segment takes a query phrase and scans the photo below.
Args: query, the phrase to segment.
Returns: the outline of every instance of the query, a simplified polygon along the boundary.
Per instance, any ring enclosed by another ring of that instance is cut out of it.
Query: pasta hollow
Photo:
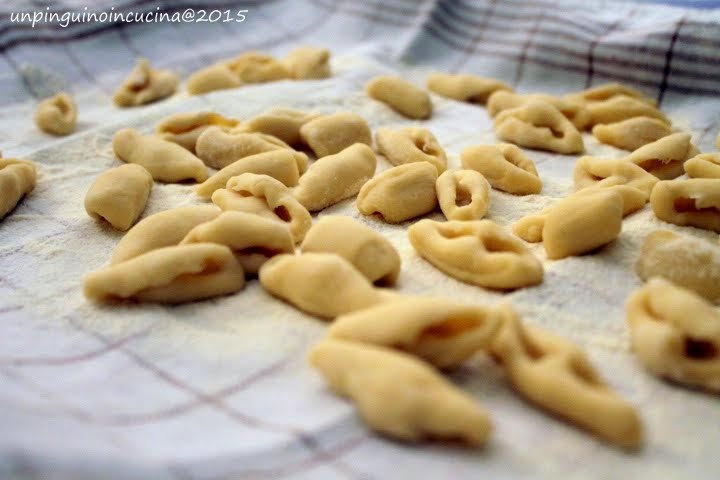
[[[193,153],[196,153],[196,145],[198,137],[208,128],[212,126],[218,127],[224,131],[228,131],[238,126],[240,122],[234,119],[225,117],[217,113],[208,111],[178,113],[165,118],[156,125],[155,132],[160,138],[176,143]]]

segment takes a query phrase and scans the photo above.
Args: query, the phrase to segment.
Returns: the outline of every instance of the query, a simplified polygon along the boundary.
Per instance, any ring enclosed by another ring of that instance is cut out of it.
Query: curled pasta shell
[[[280,140],[272,136],[258,133],[239,133],[227,132],[218,127],[208,127],[197,139],[196,148],[197,156],[209,167],[221,169],[242,158],[261,153],[282,149],[289,149],[289,146]]]
[[[436,184],[436,191],[439,204],[441,209],[448,220],[480,220],[487,213],[489,206],[489,197],[490,185],[483,175],[475,170],[448,170],[438,177]]]
[[[393,294],[374,287],[352,264],[339,255],[331,253],[304,253],[300,255],[277,255],[263,265],[259,272],[259,278],[262,285],[268,292],[290,303],[301,310],[320,317],[331,319],[339,315],[368,307],[391,298]]]
[[[464,282],[488,288],[503,289],[513,289],[540,284],[543,278],[543,266],[520,240],[503,230],[500,226],[489,220],[458,222],[460,221],[436,222],[425,218],[411,226],[408,230],[409,240],[418,253],[437,268],[452,277]]]
[[[369,146],[358,143],[350,146],[336,154],[324,156],[315,161],[308,169],[306,173],[300,177],[298,186],[294,190],[294,197],[311,212],[322,210],[345,199],[356,195],[364,184],[373,176],[377,163],[375,154]]]
[[[465,74],[449,74],[438,72],[433,72],[427,78],[427,86],[429,90],[439,95],[459,101],[480,104],[485,104],[490,95],[498,91],[512,91],[511,87],[501,81],[491,78],[487,78],[475,75]]]
[[[111,264],[120,263],[152,250],[164,247],[177,245],[196,225],[215,219],[222,211],[213,205],[191,206],[178,207],[153,214],[140,221],[127,232],[116,246],[111,259]]]
[[[253,197],[261,202],[265,211],[273,215],[264,215],[271,217],[276,216],[286,224],[295,242],[300,242],[312,225],[312,219],[307,209],[294,198],[290,190],[277,180],[266,175],[260,175],[249,173],[244,174],[231,178],[227,183],[226,189],[237,196],[248,198]],[[223,190],[218,190],[212,197],[215,202],[215,194]],[[252,210],[245,210],[252,214]]]
[[[500,307],[505,315],[504,324],[492,345],[491,352],[504,367],[510,381],[519,393],[538,406],[573,423],[607,441],[625,448],[638,448],[642,443],[642,424],[636,409],[612,390],[603,380],[580,349],[568,341],[537,328],[523,325],[517,314],[509,305],[505,304]]]
[[[640,254],[635,264],[635,271],[641,279],[647,280],[655,276],[663,277],[680,286],[694,291],[715,303],[720,303],[720,245],[688,235],[682,235],[666,230],[658,230],[648,234],[642,246]]]
[[[495,119],[495,132],[500,139],[520,146],[551,151],[564,154],[578,153],[584,150],[583,140],[580,134],[573,124],[555,107],[549,103],[537,100],[533,100],[518,107],[506,110],[497,115]]]
[[[242,289],[245,283],[243,269],[227,246],[205,243],[165,247],[153,250],[128,260],[88,274],[84,281],[84,293],[86,297],[101,302],[130,299],[141,301],[165,303],[181,303],[234,293]]]
[[[697,149],[691,142],[691,138],[690,134],[684,133],[678,133],[666,136],[654,142],[648,144],[636,150],[627,157],[626,160],[637,165],[662,180],[675,178],[683,174],[685,161],[699,153]]]
[[[13,210],[22,198],[33,190],[36,184],[37,175],[36,170],[36,165],[32,162],[24,160],[10,159],[4,159],[0,158],[0,220],[4,218],[9,212]]]
[[[664,122],[655,118],[643,116],[639,116],[617,122],[606,124],[598,124],[593,127],[592,132],[595,137],[601,142],[626,150],[633,151],[647,144],[655,141],[672,133],[671,128]]]
[[[576,100],[562,98],[547,94],[524,94],[524,95],[502,90],[492,94],[488,100],[487,107],[490,116],[494,117],[503,111],[520,107],[534,101],[539,101],[551,104],[579,130],[585,129],[591,119],[584,103]]]
[[[655,215],[660,219],[680,226],[693,226],[710,230],[720,233],[720,179],[708,179],[701,178],[697,179],[664,181],[658,182],[653,189],[650,198],[650,202]]]
[[[151,68],[150,63],[145,59],[141,58],[120,87],[115,93],[113,97],[114,103],[120,107],[129,107],[142,105],[160,100],[168,97],[175,93],[180,80],[178,75],[169,70],[155,69]]]
[[[61,92],[40,102],[35,112],[34,118],[35,124],[43,131],[55,135],[67,135],[75,131],[77,120],[77,108],[71,96],[65,92]]]
[[[287,186],[296,186],[301,175],[307,166],[307,156],[303,153],[287,149],[280,149],[256,154],[241,158],[221,169],[197,187],[195,191],[198,196],[209,199],[215,191],[224,188],[230,178],[246,173],[258,174],[271,176]]]
[[[460,440],[470,445],[479,446],[485,443],[490,434],[492,428],[489,416],[482,407],[427,365],[408,354],[370,345],[333,339],[322,341],[314,347],[309,356],[309,361],[324,377],[330,387],[338,394],[350,398],[356,405],[359,414],[370,427],[382,434],[405,441],[417,441],[432,439]]]
[[[720,153],[708,153],[694,156],[684,163],[684,169],[688,176],[692,178],[709,178],[720,179]]]
[[[201,111],[199,112],[185,112],[172,115],[163,119],[156,125],[155,132],[160,138],[176,143],[193,153],[196,153],[196,143],[199,136],[209,127],[214,126],[218,127],[224,131],[228,131],[236,127],[240,122],[234,119],[225,117],[217,113],[209,111]]]
[[[400,272],[401,262],[399,254],[390,242],[378,232],[349,217],[339,216],[322,216],[312,227],[308,232],[301,246],[302,253],[315,252],[335,253],[346,259],[373,283],[394,284]]]
[[[126,128],[118,131],[114,134],[112,142],[114,153],[124,162],[137,164],[145,168],[152,176],[157,181],[173,183],[191,179],[201,183],[208,178],[208,170],[201,160],[178,144],[153,136],[143,136],[138,131],[131,128]]]
[[[285,253],[294,253],[294,243],[286,227],[282,224],[253,214],[236,211],[226,211],[214,219],[196,226],[184,237],[180,244],[211,243],[225,245],[231,249],[247,274],[256,274],[261,266],[272,256]]]
[[[501,323],[501,318],[494,309],[479,305],[463,304],[448,300],[429,297],[404,297],[340,316],[333,322],[328,331],[329,337],[398,349],[415,355],[440,368],[450,368],[458,366],[480,350],[488,348]]]
[[[630,332],[633,351],[645,367],[655,374],[689,386],[696,386],[720,392],[720,314],[716,308],[696,293],[673,284],[659,277],[655,277],[629,297],[626,306],[626,317]]]
[[[401,165],[410,163],[428,161],[438,169],[438,175],[445,171],[447,164],[446,154],[433,134],[427,129],[415,127],[407,127],[399,129],[381,128],[377,129],[375,137],[379,153],[385,156],[389,162],[395,165]]]
[[[542,188],[542,184],[533,161],[525,155],[521,149],[511,144],[502,143],[495,145],[480,145],[467,147],[461,151],[461,161],[463,168],[474,170],[480,172],[494,188],[517,195],[523,195],[539,193]]]

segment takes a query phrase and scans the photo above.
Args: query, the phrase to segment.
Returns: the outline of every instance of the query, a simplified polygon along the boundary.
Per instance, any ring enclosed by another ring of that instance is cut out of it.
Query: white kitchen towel
[[[392,226],[361,216],[350,199],[320,213],[349,215],[381,232],[397,247],[404,263],[397,290],[409,294],[430,294],[470,302],[512,301],[527,321],[571,338],[584,348],[607,381],[640,409],[646,428],[647,446],[637,454],[625,454],[530,406],[513,393],[499,368],[480,354],[450,378],[490,410],[496,428],[486,449],[472,450],[437,444],[410,446],[380,438],[363,427],[349,403],[331,394],[304,358],[308,347],[323,335],[325,324],[268,295],[255,280],[234,296],[174,307],[150,305],[98,306],[82,298],[82,275],[105,264],[121,234],[96,223],[83,212],[83,196],[96,176],[118,163],[109,144],[113,131],[129,124],[149,133],[157,120],[173,112],[208,109],[244,119],[277,105],[324,112],[355,110],[374,127],[414,124],[364,95],[363,84],[378,73],[397,72],[421,85],[430,69],[466,71],[500,77],[522,91],[561,93],[610,80],[628,81],[657,98],[678,128],[692,132],[699,149],[711,152],[718,127],[717,74],[710,66],[718,60],[718,11],[616,3],[544,2],[334,2],[315,0],[307,2],[249,2],[248,19],[231,30],[221,27],[216,42],[193,41],[192,28],[186,27],[184,44],[176,27],[116,26],[105,29],[43,32],[58,41],[32,40],[37,33],[9,28],[2,15],[0,43],[8,68],[1,71],[0,145],[6,156],[21,155],[40,164],[39,185],[0,226],[0,479],[164,478],[511,478],[708,477],[719,471],[720,413],[717,397],[667,384],[646,373],[629,352],[623,305],[628,293],[641,284],[631,270],[645,235],[658,228],[682,231],[717,243],[717,233],[669,225],[656,219],[648,207],[626,219],[619,239],[594,255],[548,262],[541,245],[531,247],[546,267],[543,285],[504,294],[463,284],[444,275],[419,257],[406,240],[407,224]],[[138,55],[185,72],[253,47],[279,54],[304,43],[327,46],[334,51],[332,79],[257,85],[192,98],[182,93],[156,105],[121,111],[109,104],[109,95]],[[540,195],[517,197],[493,190],[488,217],[505,226],[571,192],[574,157],[530,151],[545,185]],[[433,96],[435,115],[420,124],[432,130],[448,153],[450,166],[459,167],[458,152],[467,145],[496,142],[486,109]],[[33,94],[61,84],[67,85],[80,101],[80,130],[70,137],[55,140],[35,131],[32,124]],[[145,216],[175,206],[200,203],[189,185],[155,185]],[[623,155],[585,135],[588,154],[603,156]],[[126,2],[151,9],[169,2]],[[125,31],[127,44],[111,39]],[[82,64],[88,78],[75,76]],[[380,158],[379,170],[390,167]]]

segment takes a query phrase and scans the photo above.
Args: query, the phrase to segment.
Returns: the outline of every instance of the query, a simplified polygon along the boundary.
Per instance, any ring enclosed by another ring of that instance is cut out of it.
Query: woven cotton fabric
[[[129,125],[150,133],[156,121],[171,113],[207,109],[244,120],[274,106],[328,112],[351,109],[366,118],[372,127],[419,124],[432,130],[449,155],[449,167],[459,167],[459,151],[467,145],[496,142],[486,109],[433,96],[434,116],[426,122],[410,122],[363,94],[364,84],[375,75],[395,72],[421,85],[431,70],[471,72],[503,79],[520,92],[564,93],[609,81],[627,82],[657,99],[676,127],[693,133],[693,142],[704,152],[713,151],[720,118],[720,11],[640,3],[516,1],[312,1],[214,2],[205,8],[248,9],[246,21],[236,24],[75,25],[67,27],[25,28],[8,22],[9,12],[28,8],[26,2],[5,2],[0,9],[0,148],[6,157],[21,156],[39,163],[39,185],[0,226],[0,477],[69,479],[404,478],[698,478],[720,471],[717,397],[669,385],[646,373],[630,353],[624,317],[624,300],[641,283],[631,270],[645,235],[661,227],[717,242],[717,233],[669,225],[656,219],[649,207],[625,219],[620,238],[594,255],[548,262],[541,245],[531,247],[544,264],[547,278],[539,287],[503,294],[456,282],[420,258],[408,243],[405,224],[391,226],[360,215],[350,199],[319,213],[348,215],[382,232],[397,248],[404,262],[397,291],[482,303],[513,302],[526,321],[566,336],[585,348],[604,379],[638,407],[646,427],[646,446],[639,454],[627,455],[530,406],[512,392],[500,368],[480,354],[449,377],[490,411],[496,428],[486,449],[475,451],[434,444],[410,446],[379,438],[363,426],[349,403],[331,394],[305,360],[306,349],[324,335],[325,324],[268,295],[255,280],[237,295],[173,307],[150,305],[98,306],[82,298],[82,275],[106,264],[121,234],[94,222],[83,210],[83,198],[92,181],[106,169],[120,164],[109,147],[113,131]],[[191,97],[184,93],[150,106],[120,110],[111,105],[111,94],[139,56],[182,74],[253,48],[281,56],[298,44],[325,46],[333,51],[333,78],[314,81],[284,81]],[[488,217],[506,227],[571,192],[574,157],[529,151],[544,183],[542,194],[518,197],[492,190]],[[35,130],[31,116],[39,97],[66,88],[76,97],[80,114],[78,131],[70,137],[52,138]],[[155,185],[144,216],[176,206],[200,203],[189,185]],[[198,3],[157,1],[119,1],[106,8],[181,11]],[[624,153],[585,136],[588,155],[618,157]],[[85,8],[80,2],[68,1],[51,5],[59,11]],[[380,158],[378,171],[391,167]]]

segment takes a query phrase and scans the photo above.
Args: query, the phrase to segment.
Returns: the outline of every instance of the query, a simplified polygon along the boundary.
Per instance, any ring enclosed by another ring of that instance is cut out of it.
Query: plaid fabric
[[[243,23],[164,23],[144,24],[80,23],[63,28],[56,24],[10,23],[11,11],[83,12],[84,1],[53,2],[47,11],[44,2],[11,1],[0,6],[0,106],[5,114],[0,120],[0,149],[17,156],[58,141],[33,131],[32,113],[37,100],[60,89],[71,89],[79,103],[82,129],[101,125],[109,118],[123,118],[110,103],[110,95],[140,55],[149,58],[154,65],[171,68],[185,75],[207,64],[252,48],[281,54],[300,42],[329,46],[336,53],[361,50],[386,60],[432,65],[442,70],[474,72],[503,79],[521,91],[539,90],[559,93],[608,81],[621,81],[637,86],[663,103],[673,94],[679,102],[698,97],[714,97],[710,104],[717,108],[715,99],[720,92],[720,9],[688,9],[633,3],[524,0],[371,0],[360,2],[345,0],[290,0],[200,3],[191,1],[145,0],[94,3],[91,9],[119,12],[182,12],[186,9],[249,9]]]
[[[104,318],[90,317],[91,309],[80,298],[78,280],[91,264],[101,264],[116,238],[87,228],[80,197],[69,198],[67,209],[47,215],[55,185],[46,183],[31,202],[25,202],[10,235],[7,219],[0,227],[0,284],[0,478],[31,479],[352,478],[478,478],[535,478],[562,471],[561,479],[585,476],[589,458],[611,473],[616,462],[624,462],[629,478],[643,474],[696,476],[719,469],[703,438],[681,436],[682,450],[652,449],[652,471],[645,470],[646,461],[578,441],[582,456],[568,459],[566,446],[553,441],[572,430],[535,412],[525,415],[522,405],[508,392],[507,402],[518,402],[519,417],[504,423],[509,430],[538,425],[542,434],[527,438],[526,455],[506,447],[500,434],[486,453],[466,453],[444,448],[410,449],[372,437],[356,419],[311,432],[297,426],[304,414],[320,410],[324,418],[337,419],[348,412],[347,406],[324,392],[295,405],[292,392],[318,379],[304,366],[299,348],[274,353],[277,359],[256,369],[233,349],[233,342],[247,340],[202,317],[213,351],[202,351],[201,360],[181,356],[183,346],[192,344],[193,323],[201,316],[192,306],[156,310],[150,319],[134,311],[104,311]],[[365,0],[286,0],[233,2],[213,1],[125,0],[93,2],[92,9],[122,12],[183,11],[187,8],[248,9],[246,22],[235,24],[80,24],[67,26],[12,24],[9,12],[25,10],[80,11],[90,2],[77,0],[55,3],[6,0],[0,7],[0,148],[6,156],[20,156],[49,146],[36,156],[57,177],[64,175],[55,157],[71,143],[87,182],[111,163],[93,141],[100,137],[107,146],[112,125],[146,124],[171,110],[174,102],[189,102],[195,108],[222,108],[210,98],[179,95],[155,105],[120,111],[111,104],[110,95],[141,55],[156,65],[186,74],[219,59],[253,48],[281,55],[299,43],[330,47],[336,59],[344,54],[365,54],[393,68],[405,65],[478,73],[503,79],[519,90],[563,93],[609,81],[626,81],[658,99],[680,125],[694,132],[697,145],[711,150],[720,114],[720,12],[706,3],[703,10],[636,3],[527,0]],[[105,245],[102,251],[81,246],[68,253],[74,261],[67,271],[57,272],[48,259],[34,274],[83,307],[75,311],[43,311],[46,292],[25,291],[12,267],[38,256],[38,246],[62,249],[63,235],[73,231],[73,245],[84,234]],[[77,136],[56,139],[38,132],[31,120],[37,99],[60,89],[70,89],[79,104],[80,122]],[[655,417],[669,418],[655,434],[670,442],[687,420],[650,398],[657,394],[642,376],[625,386],[630,391],[651,392],[642,400]],[[300,108],[311,108],[322,95],[322,82],[297,82]],[[717,426],[717,410],[683,393],[670,393],[676,401],[710,414],[694,421]],[[40,455],[31,446],[43,445],[46,451],[64,451],[60,443],[66,434],[73,455]],[[152,389],[152,403],[133,402],[138,385]],[[611,371],[624,365],[610,348],[602,366]],[[351,73],[343,81],[358,89],[367,78]],[[246,314],[254,312],[239,294],[233,307]],[[450,123],[441,126],[444,140],[460,129]],[[252,397],[259,383],[276,397]],[[476,108],[457,104],[452,107],[469,118]],[[296,423],[274,421],[271,414],[283,407],[282,416]],[[454,381],[472,383],[463,369],[454,375]],[[26,232],[29,217],[43,232]],[[220,372],[218,383],[207,379],[206,371]],[[215,439],[221,432],[234,440],[229,445]],[[307,340],[312,335],[299,328],[291,333]],[[83,394],[92,395],[92,409],[81,402]],[[161,195],[150,208],[167,208]],[[216,312],[217,305],[210,301],[201,307]],[[259,292],[256,281],[243,295]],[[268,328],[256,320],[249,330]],[[274,346],[253,345],[260,353]],[[601,297],[607,292],[600,290],[587,293]],[[272,332],[283,340],[286,331]]]

